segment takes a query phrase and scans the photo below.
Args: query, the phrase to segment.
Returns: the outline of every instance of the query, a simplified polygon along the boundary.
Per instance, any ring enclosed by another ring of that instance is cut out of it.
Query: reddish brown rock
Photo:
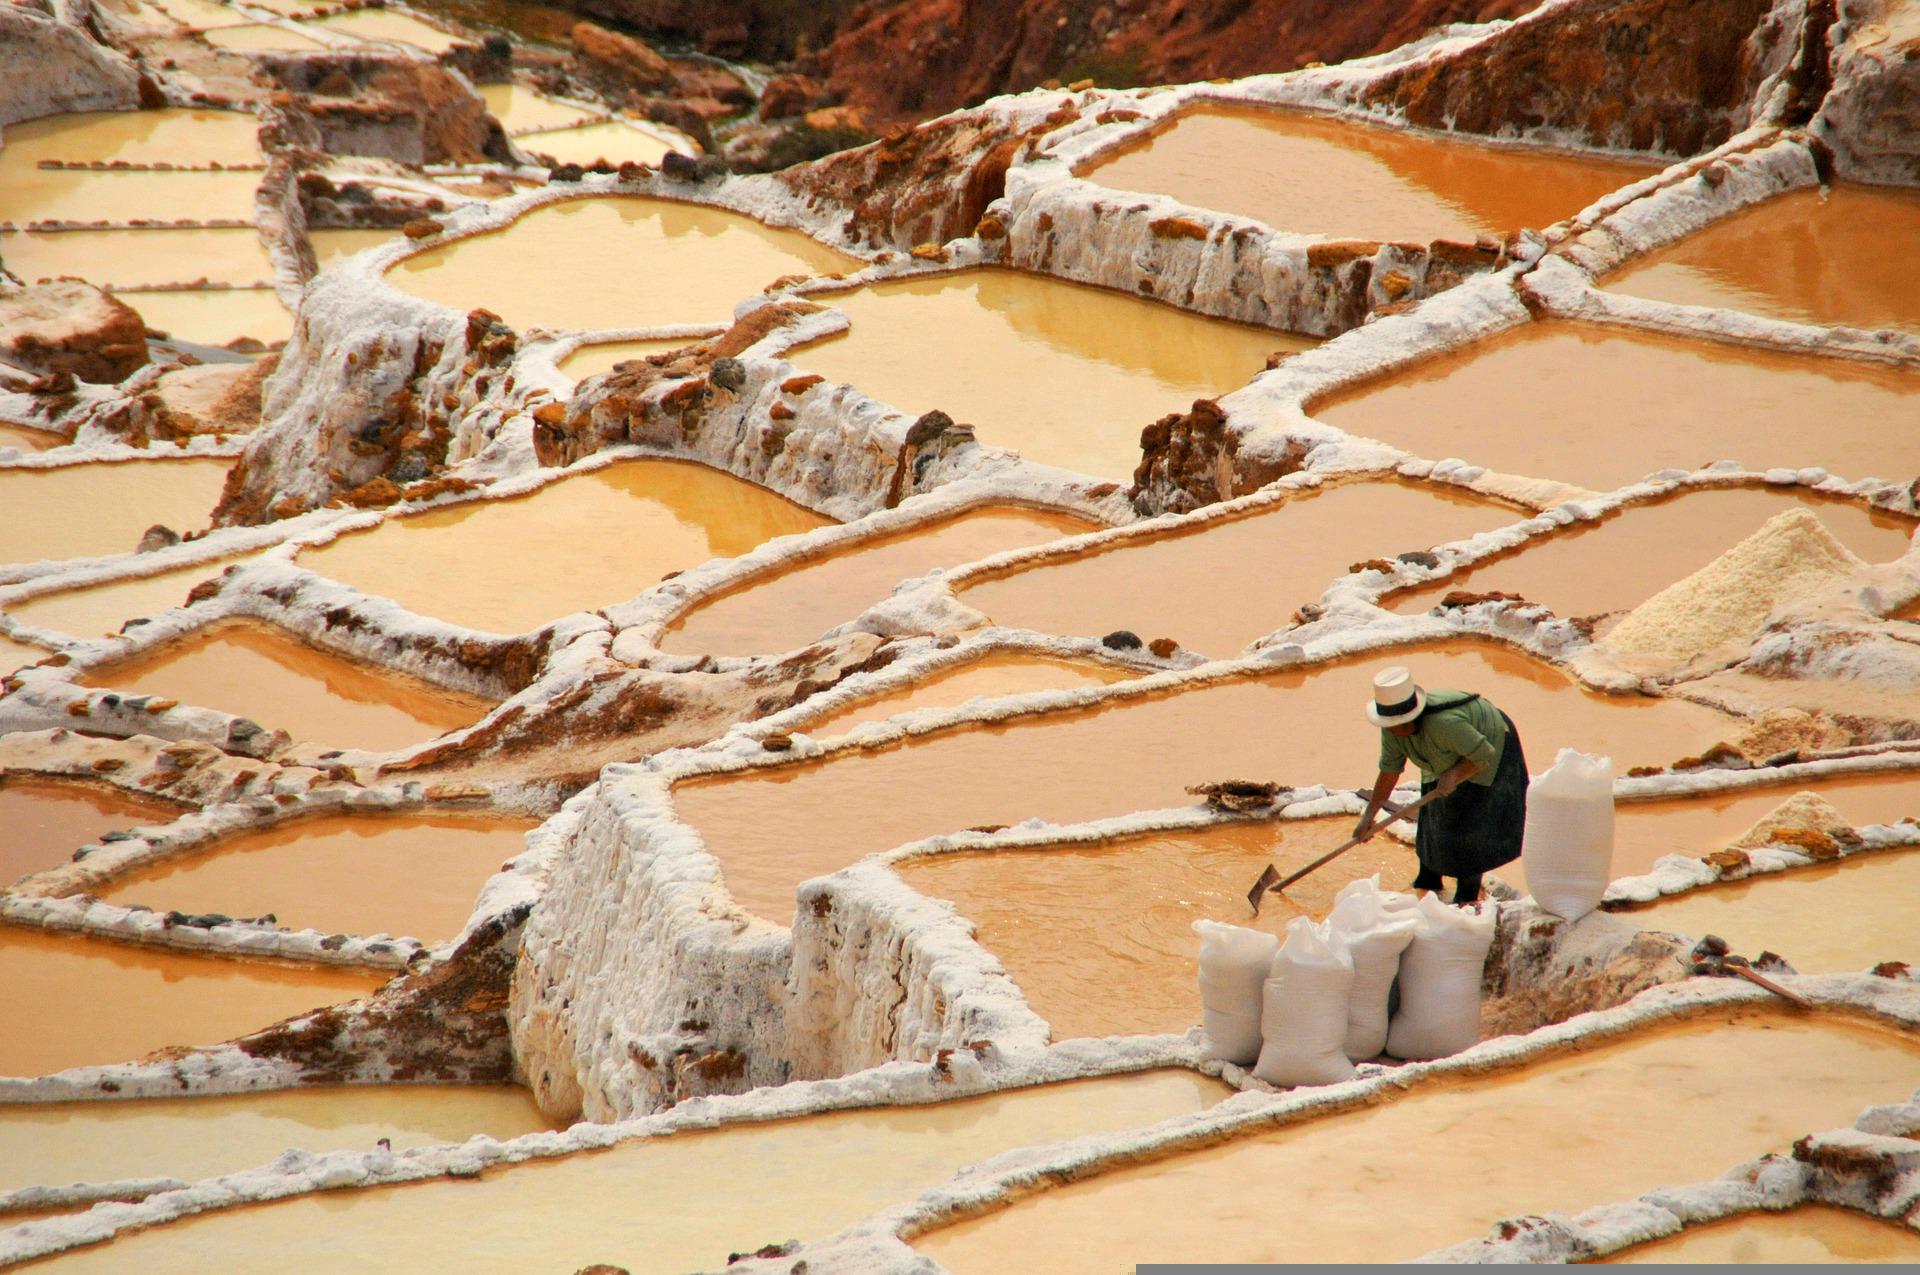
[[[54,376],[66,375],[85,381],[110,384],[119,382],[147,363],[145,325],[137,312],[100,289],[75,280],[61,280],[0,295],[0,356],[20,367]]]
[[[293,93],[298,110],[313,125],[316,146],[332,154],[373,156],[415,164],[509,159],[505,136],[477,93],[461,78],[440,64],[399,54],[327,52],[259,55],[259,67],[275,84]]]
[[[831,94],[825,85],[809,76],[792,73],[773,77],[762,91],[757,113],[763,121],[802,115],[812,110],[831,104]]]
[[[584,78],[622,90],[655,91],[675,89],[676,83],[675,70],[669,62],[644,42],[588,22],[580,22],[573,27],[570,35],[573,68]]]
[[[1188,413],[1169,415],[1146,427],[1141,437],[1143,455],[1128,493],[1136,508],[1144,512],[1185,512],[1257,489],[1300,468],[1306,456],[1304,446],[1289,447],[1278,462],[1241,453],[1239,434],[1229,427],[1225,414],[1215,400],[1197,400]]]

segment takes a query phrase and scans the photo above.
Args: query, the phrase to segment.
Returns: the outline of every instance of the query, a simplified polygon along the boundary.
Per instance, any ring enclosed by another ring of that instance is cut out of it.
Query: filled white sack
[[[1344,942],[1326,925],[1298,916],[1288,923],[1286,940],[1274,958],[1263,991],[1262,1044],[1253,1075],[1277,1086],[1330,1084],[1351,1078],[1355,1071],[1343,1048],[1348,1026],[1348,1000],[1356,974]]]
[[[1532,780],[1528,791],[1522,858],[1527,885],[1536,903],[1545,911],[1576,921],[1597,907],[1611,878],[1614,840],[1613,764],[1609,758],[1591,756],[1563,747],[1550,770]]]
[[[1482,973],[1495,931],[1498,905],[1490,901],[1471,907],[1455,907],[1430,894],[1421,898],[1416,908],[1418,920],[1411,943],[1401,957],[1399,973],[1399,1003],[1389,1027],[1385,1053],[1402,1060],[1424,1060],[1450,1056],[1478,1043]]]
[[[1254,1062],[1263,1044],[1260,1031],[1262,990],[1280,940],[1272,934],[1209,920],[1195,920],[1192,928],[1201,938],[1198,978],[1203,1006],[1203,1024],[1211,1057],[1244,1065]]]
[[[1337,895],[1328,923],[1333,932],[1345,941],[1355,972],[1348,1003],[1348,1026],[1343,1048],[1346,1056],[1355,1061],[1374,1058],[1384,1050],[1388,1034],[1390,993],[1404,952],[1412,940],[1418,922],[1417,901],[1412,895],[1380,890],[1378,875],[1349,883]]]

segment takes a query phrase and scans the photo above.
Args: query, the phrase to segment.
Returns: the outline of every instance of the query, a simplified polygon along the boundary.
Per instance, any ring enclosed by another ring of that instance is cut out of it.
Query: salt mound
[[[1829,835],[1852,830],[1852,821],[1831,803],[1813,791],[1803,790],[1796,793],[1758,821],[1746,831],[1728,843],[1728,848],[1757,848],[1781,841],[1780,833],[1787,830],[1802,832],[1812,830]]]
[[[1795,508],[1777,515],[1749,537],[1703,568],[1663,590],[1630,612],[1600,644],[1616,655],[1680,664],[1724,647],[1741,646],[1775,614],[1834,594],[1868,565],[1846,548],[1811,511]]]

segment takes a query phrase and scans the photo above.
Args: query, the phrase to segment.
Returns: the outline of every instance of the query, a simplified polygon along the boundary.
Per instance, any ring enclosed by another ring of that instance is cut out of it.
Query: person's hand
[[[1352,837],[1363,842],[1371,839],[1377,829],[1372,817],[1363,815],[1354,827]]]

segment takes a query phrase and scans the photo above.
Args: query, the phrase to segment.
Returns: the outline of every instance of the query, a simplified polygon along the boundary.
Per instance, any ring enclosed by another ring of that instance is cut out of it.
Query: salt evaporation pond
[[[1151,1262],[1401,1262],[1445,1245],[1481,1238],[1496,1219],[1552,1212],[1574,1213],[1676,1183],[1706,1180],[1764,1152],[1783,1151],[1806,1132],[1849,1125],[1868,1104],[1903,1101],[1912,1089],[1920,1043],[1910,1036],[1835,1019],[1808,1021],[1761,1014],[1721,1015],[1591,1045],[1577,1055],[1533,1064],[1522,1070],[1415,1087],[1378,1105],[1240,1138],[1231,1143],[1107,1172],[1021,1199],[1007,1208],[917,1237],[913,1247],[957,1275],[1043,1267],[1052,1272],[1112,1272]]]
[[[482,885],[509,859],[523,852],[527,822],[476,817],[413,814],[402,816],[336,816],[302,820],[229,838],[120,877],[96,893],[112,902],[193,913],[217,912],[235,916],[275,915],[279,926],[364,935],[407,935],[431,945],[458,936],[469,918]]]
[[[919,676],[908,687],[869,698],[803,727],[805,733],[818,739],[846,733],[859,726],[913,710],[955,707],[977,697],[992,698],[1037,691],[1106,685],[1140,675],[1136,672],[1098,663],[1019,654],[995,654]]]
[[[1416,869],[1412,848],[1381,835],[1280,894],[1270,894],[1258,919],[1249,917],[1245,892],[1269,862],[1288,873],[1348,840],[1355,820],[1349,817],[1236,824],[1192,832],[1167,832],[1100,845],[934,855],[897,864],[898,875],[921,893],[951,902],[976,928],[976,939],[1001,963],[1057,1039],[1116,1034],[1181,1033],[1200,1019],[1195,980],[1197,940],[1191,927],[1196,919],[1224,920],[1284,936],[1287,921],[1302,914],[1324,919],[1339,887],[1380,873],[1384,888],[1406,888]]]
[[[129,619],[155,616],[167,610],[186,605],[190,591],[200,583],[218,577],[234,559],[224,558],[155,574],[79,588],[56,591],[5,606],[5,612],[23,624],[85,638],[117,634]]]
[[[49,652],[33,646],[0,636],[0,678],[20,668],[37,662],[47,656]]]
[[[70,163],[121,162],[138,165],[169,163],[174,165],[259,164],[258,118],[247,112],[171,108],[154,110],[67,113],[7,125],[0,162],[12,177],[14,168],[31,169],[44,160]],[[100,179],[103,173],[80,174]]]
[[[1054,559],[959,588],[958,597],[1002,625],[1059,634],[1098,636],[1124,628],[1147,640],[1171,636],[1183,646],[1217,658],[1233,655],[1257,638],[1288,625],[1298,607],[1318,600],[1327,587],[1358,561],[1429,548],[1528,518],[1527,511],[1433,487],[1393,482],[1357,482],[1295,497],[1277,508],[1139,539],[1131,539],[1072,558]],[[1166,582],[1166,587],[1142,588],[1142,581]]]
[[[1737,953],[1752,958],[1767,950],[1777,953],[1802,972],[1856,972],[1888,960],[1920,965],[1920,926],[1915,923],[1913,901],[1920,898],[1920,850],[1861,853],[1841,861],[1699,888],[1627,914],[1640,927],[1697,936],[1711,933],[1725,938]]]
[[[1563,745],[1611,755],[1622,765],[1668,761],[1725,737],[1735,720],[1685,701],[1599,695],[1583,690],[1553,667],[1497,646],[1463,642],[1392,651],[1303,671],[1243,678],[1097,708],[1024,717],[1000,727],[956,727],[900,744],[750,772],[739,777],[685,782],[674,789],[675,808],[719,860],[729,893],[746,911],[784,925],[790,920],[798,883],[923,837],[1039,818],[1063,824],[1194,803],[1187,786],[1234,778],[1347,787],[1368,785],[1377,771],[1379,731],[1362,716],[1370,677],[1381,666],[1407,663],[1423,686],[1479,690],[1516,720],[1530,761],[1542,769]]]
[[[736,303],[790,274],[821,274],[855,268],[862,264],[796,231],[775,229],[740,214],[659,199],[609,196],[571,199],[529,211],[505,229],[430,248],[395,265],[385,278],[405,292],[464,312],[484,306],[517,328],[598,329],[729,321]]]
[[[274,24],[253,24],[218,28],[205,32],[203,38],[215,48],[238,51],[309,52],[329,48],[328,43],[296,30]]]
[[[683,350],[700,344],[701,337],[680,337],[592,343],[582,346],[559,362],[558,370],[577,381],[611,370],[620,363],[653,355]]]
[[[1391,595],[1390,607],[1402,613],[1425,611],[1452,591],[1508,593],[1546,606],[1563,617],[1600,615],[1627,610],[1704,566],[1758,530],[1773,517],[1794,508],[1808,508],[1847,547],[1869,563],[1901,557],[1909,547],[1915,521],[1847,501],[1818,496],[1798,488],[1735,487],[1694,490],[1622,509],[1597,522],[1576,523],[1440,580]]]
[[[1547,226],[1581,211],[1597,199],[1659,170],[1654,164],[1493,145],[1442,135],[1394,130],[1305,113],[1204,107],[1182,113],[1171,127],[1096,164],[1082,174],[1107,188],[1165,195],[1189,205],[1256,219],[1279,230],[1321,236],[1424,243],[1437,239],[1472,242],[1478,237]]]
[[[515,1275],[532,1270],[574,1270],[605,1262],[642,1275],[721,1269],[730,1255],[795,1238],[821,1238],[948,1179],[959,1168],[1017,1147],[1145,1125],[1202,1109],[1230,1093],[1221,1083],[1184,1071],[1158,1071],[1027,1089],[924,1106],[850,1111],[650,1139],[610,1150],[486,1171],[478,1180],[321,1193],[280,1203],[213,1212],[70,1253],[47,1264],[63,1272],[140,1270],[145,1275],[200,1275],[211,1252],[236,1268],[319,1273],[341,1270],[410,1273],[443,1267],[451,1243],[459,1248],[461,1270]]]
[[[97,172],[31,168],[21,171],[0,165],[0,220],[24,225],[34,221],[104,222],[123,225],[140,219],[160,222],[251,221],[260,173],[245,170],[156,172],[150,171]]]
[[[772,538],[814,530],[832,521],[759,486],[695,462],[637,459],[575,475],[519,499],[471,502],[385,521],[374,530],[345,536],[299,555],[300,565],[426,615],[489,632],[508,634],[532,630],[568,614],[628,600],[659,582],[663,576],[717,557],[738,557]]]
[[[509,83],[499,83],[480,86],[479,91],[490,111],[510,135],[536,130],[559,128],[581,123],[594,117],[595,112],[546,97],[522,85]]]
[[[477,721],[493,704],[479,697],[434,686],[309,647],[269,626],[242,621],[216,624],[124,660],[89,670],[85,684],[131,693],[157,695],[197,707],[217,709],[251,719],[270,729],[284,729],[309,752],[320,747],[385,751],[416,744]]]
[[[240,960],[180,953],[101,939],[0,926],[0,986],[6,987],[11,1030],[0,1035],[0,1076],[38,1076],[73,1067],[131,1061],[168,1046],[216,1044],[315,1008],[364,996],[390,980],[391,971]]]
[[[575,163],[587,166],[603,161],[615,165],[629,162],[656,166],[666,154],[683,150],[664,137],[624,121],[609,121],[574,128],[517,135],[514,140],[522,149],[546,155],[561,163]]]
[[[1794,191],[1726,217],[1673,245],[1642,257],[1603,282],[1609,291],[1682,304],[1734,309],[1795,322],[1920,330],[1920,297],[1888,263],[1907,260],[1920,236],[1920,192],[1840,183],[1818,190]]]
[[[0,524],[0,563],[28,563],[40,560],[133,553],[147,528],[158,523],[182,533],[207,527],[232,460],[191,460],[96,463],[45,470],[14,469],[0,472],[0,508],[8,512]],[[74,518],[74,510],[86,510],[85,518]]]
[[[249,228],[182,229],[80,230],[0,233],[0,257],[11,272],[30,282],[64,276],[81,277],[97,284],[123,288],[193,283],[202,279],[213,284],[252,286],[272,283],[273,268],[256,231]]]
[[[1804,1205],[1781,1212],[1753,1211],[1734,1218],[1689,1226],[1678,1235],[1634,1246],[1599,1261],[1612,1264],[1804,1264],[1825,1265],[1847,1263],[1920,1264],[1920,1232],[1900,1223],[1841,1208],[1817,1205]]]
[[[249,20],[233,8],[210,0],[152,0],[152,5],[143,7],[141,13],[151,9],[184,26],[196,29],[206,29],[245,23]]]
[[[223,346],[245,339],[272,346],[286,342],[291,337],[293,317],[271,288],[172,290],[117,292],[115,297],[139,313],[147,327],[178,339],[209,345]]]
[[[1920,371],[1851,360],[1755,350],[1719,343],[1545,321],[1531,323],[1309,404],[1313,416],[1353,434],[1376,438],[1433,460],[1455,456],[1500,472],[1566,481],[1594,490],[1612,490],[1665,468],[1693,469],[1719,459],[1735,459],[1753,468],[1822,466],[1848,479],[1900,479],[1920,469]]]
[[[314,251],[318,270],[325,270],[352,255],[396,238],[397,232],[390,229],[315,229],[308,232],[309,241]]]
[[[943,568],[1100,529],[1094,522],[1065,513],[1013,506],[979,508],[927,527],[846,544],[792,568],[752,580],[699,605],[674,620],[662,633],[658,644],[665,651],[696,654],[747,655],[784,651],[810,644],[828,630],[853,619],[888,596],[897,584]]]
[[[187,810],[184,806],[109,786],[15,774],[0,774],[0,884],[2,888],[23,876],[69,863],[73,851],[110,831],[171,822]]]
[[[62,435],[56,432],[0,421],[0,448],[14,447],[27,452],[37,452],[65,445],[68,440]]]
[[[1282,332],[1202,316],[1118,292],[1009,269],[982,268],[879,284],[816,298],[848,314],[852,329],[790,353],[794,363],[915,415],[937,408],[976,428],[981,443],[1016,450],[1030,460],[1105,478],[1128,480],[1141,459],[1140,431],[1164,414],[1186,411],[1193,400],[1239,389],[1265,368],[1270,354],[1303,350],[1313,342]]]
[[[394,43],[421,49],[437,55],[462,43],[476,43],[453,35],[407,14],[384,9],[365,9],[331,15],[304,23],[307,27],[375,42]]]
[[[484,1134],[501,1140],[550,1128],[525,1089],[512,1086],[367,1086],[356,1085],[239,1095],[167,1099],[0,1105],[0,1192],[31,1186],[168,1177],[191,1182],[266,1165],[291,1147],[317,1154],[335,1150],[369,1150],[382,1137],[397,1151]]]

